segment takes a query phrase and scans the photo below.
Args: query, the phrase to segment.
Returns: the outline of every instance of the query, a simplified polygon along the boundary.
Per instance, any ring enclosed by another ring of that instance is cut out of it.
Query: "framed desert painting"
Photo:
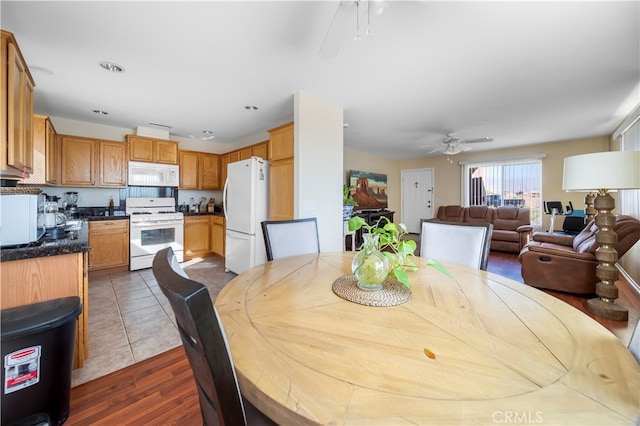
[[[387,175],[363,171],[349,170],[349,184],[352,188],[352,193],[353,197],[358,204],[355,208],[357,210],[383,209],[388,207],[387,188]]]

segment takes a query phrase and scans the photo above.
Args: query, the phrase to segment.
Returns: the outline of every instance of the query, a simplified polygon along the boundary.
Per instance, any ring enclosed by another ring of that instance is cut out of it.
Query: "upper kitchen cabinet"
[[[289,220],[294,218],[294,126],[292,122],[270,130],[269,151],[270,168],[269,187],[269,220]]]
[[[67,135],[60,135],[61,173],[60,185],[82,187],[86,186],[105,187],[125,187],[127,183],[127,168],[126,145],[121,142],[101,140]]]
[[[33,172],[28,178],[20,181],[21,184],[29,184],[38,185],[47,184],[56,185],[59,181],[59,152],[57,148],[56,138],[57,134],[51,120],[47,116],[33,115]]]
[[[294,127],[293,122],[291,122],[273,129],[269,130],[269,134],[270,138],[269,143],[269,160],[272,161],[294,158]]]
[[[203,190],[216,190],[221,189],[220,176],[220,157],[215,154],[193,151],[181,150],[179,155],[180,159],[180,189]]]
[[[35,84],[13,34],[2,30],[0,54],[1,58],[0,75],[2,112],[0,122],[0,131],[2,139],[2,149],[0,149],[0,175],[5,178],[12,179],[24,178],[33,171],[33,129],[32,125],[33,107],[33,92]]]
[[[268,141],[266,141],[252,146],[251,149],[251,155],[254,156],[267,160],[269,159],[268,154]]]
[[[178,142],[169,140],[157,139],[142,136],[130,135],[126,136],[129,149],[129,160],[133,161],[150,162],[168,164],[178,164]]]
[[[253,156],[259,157],[268,161],[268,151],[269,141],[265,141],[238,150],[232,151],[220,156],[220,184],[222,188],[226,180],[227,172],[227,165],[230,163],[247,159]]]
[[[127,174],[128,170],[126,158],[127,152],[125,143],[113,141],[99,141],[98,172],[98,186],[105,187],[127,187]]]
[[[94,139],[64,135],[60,137],[61,161],[61,180],[60,185],[65,186],[95,186],[96,166],[96,145]]]

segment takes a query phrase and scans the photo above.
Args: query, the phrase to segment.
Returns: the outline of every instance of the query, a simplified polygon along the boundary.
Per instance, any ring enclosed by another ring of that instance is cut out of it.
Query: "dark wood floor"
[[[199,409],[197,393],[192,374],[182,346],[95,380],[73,388],[71,394],[70,415],[66,425],[188,425],[202,424]],[[614,333],[627,345],[640,313],[640,295],[624,279],[619,282],[620,296],[618,301],[629,309],[629,321],[624,323],[595,318],[599,322]],[[489,272],[499,274],[521,282],[520,265],[515,254],[491,252],[488,267]],[[591,316],[586,311],[586,301],[589,298],[555,292],[547,292]]]

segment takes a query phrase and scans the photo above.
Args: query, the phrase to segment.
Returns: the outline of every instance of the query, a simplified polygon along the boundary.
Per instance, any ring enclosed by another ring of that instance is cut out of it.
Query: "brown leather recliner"
[[[519,259],[522,265],[522,276],[525,283],[534,287],[580,294],[594,294],[596,285],[599,281],[596,275],[596,267],[598,263],[595,256],[595,252],[598,246],[595,235],[598,229],[593,219],[578,235],[574,236],[544,232],[535,232],[531,241],[520,252]],[[614,229],[618,236],[618,241],[616,248],[619,257],[623,256],[640,238],[640,221],[630,216],[620,215],[616,217],[616,225]]]

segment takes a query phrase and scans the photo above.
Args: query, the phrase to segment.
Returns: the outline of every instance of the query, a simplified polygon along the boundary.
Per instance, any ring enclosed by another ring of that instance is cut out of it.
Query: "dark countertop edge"
[[[91,251],[87,241],[78,241],[79,242],[71,242],[64,245],[44,246],[23,248],[11,249],[4,249],[0,251],[0,262],[10,261],[31,259],[61,255],[80,253]],[[68,240],[71,241],[75,241],[77,240]]]
[[[184,217],[188,217],[207,216],[217,216],[224,217],[224,213],[222,212],[217,212],[213,213],[209,212],[199,213],[189,212],[191,213],[183,213],[184,215]]]
[[[77,239],[63,239],[46,242],[33,247],[25,247],[9,249],[4,249],[0,250],[0,262],[31,259],[61,255],[82,253],[91,251],[88,241],[88,229],[89,227],[87,222],[83,222],[79,231],[77,231]]]
[[[116,216],[115,215],[113,216],[85,216],[81,218],[82,220],[95,221],[99,221],[118,220],[129,220],[131,216],[127,215],[121,216],[120,215]]]

